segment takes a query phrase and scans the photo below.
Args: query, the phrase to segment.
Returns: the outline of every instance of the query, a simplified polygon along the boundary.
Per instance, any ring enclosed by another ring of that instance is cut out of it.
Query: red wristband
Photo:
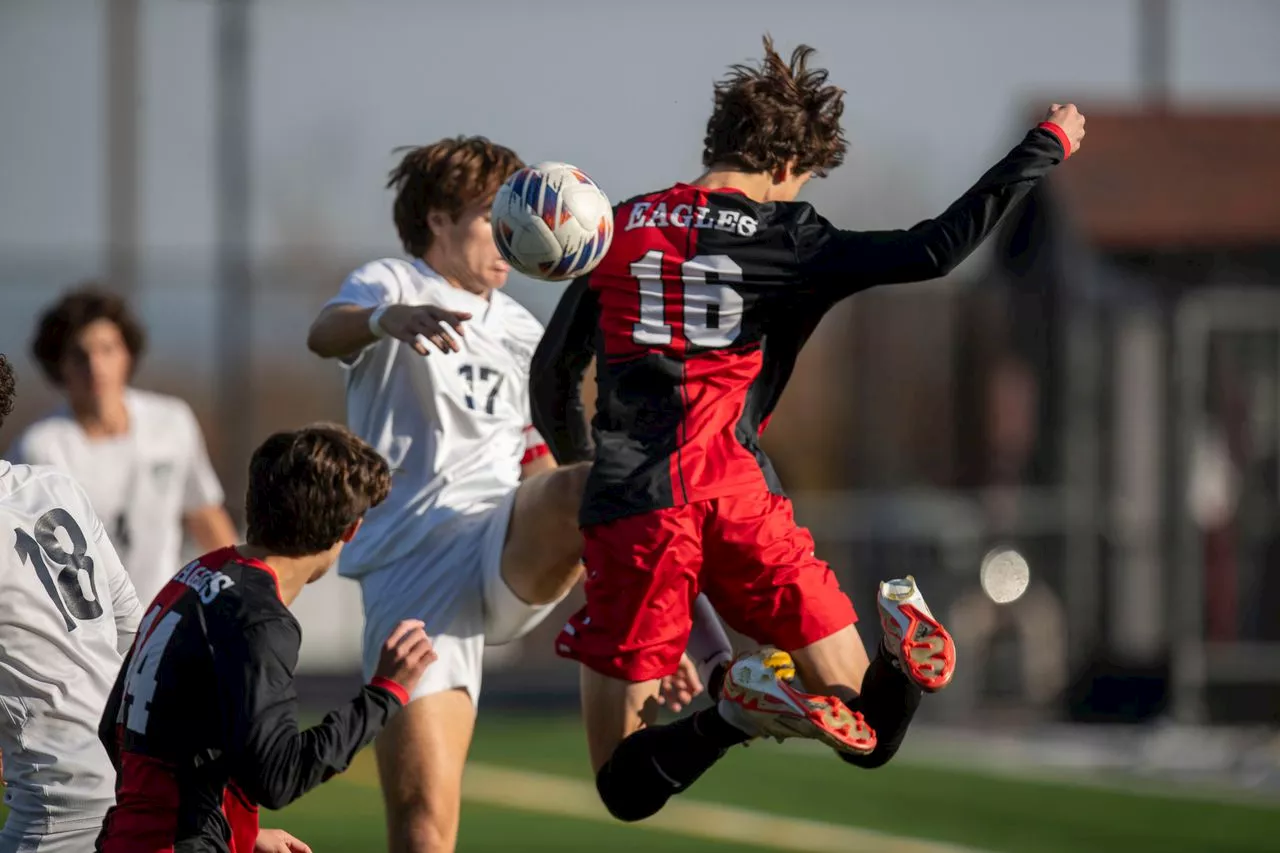
[[[1051,122],[1046,121],[1040,123],[1037,127],[1048,131],[1054,134],[1059,141],[1064,151],[1064,160],[1069,158],[1071,154],[1071,145],[1068,137],[1064,130],[1058,125]]]
[[[393,680],[380,676],[376,676],[369,682],[370,686],[381,688],[391,693],[399,702],[403,707],[409,703],[409,695],[407,690],[402,686]]]
[[[521,461],[521,465],[526,465],[550,453],[550,449],[548,445],[544,444],[540,444],[526,449]]]

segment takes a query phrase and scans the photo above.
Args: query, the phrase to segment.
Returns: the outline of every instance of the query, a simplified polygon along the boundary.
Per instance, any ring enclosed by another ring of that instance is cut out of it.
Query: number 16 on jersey
[[[667,259],[661,251],[654,249],[630,265],[630,273],[638,284],[639,300],[639,319],[632,327],[632,341],[642,346],[712,349],[728,347],[736,344],[741,333],[745,302],[743,296],[731,285],[742,282],[743,269],[727,255],[699,255],[680,263],[678,316],[668,321],[666,283],[663,278],[663,266]],[[683,347],[676,342],[683,339]]]

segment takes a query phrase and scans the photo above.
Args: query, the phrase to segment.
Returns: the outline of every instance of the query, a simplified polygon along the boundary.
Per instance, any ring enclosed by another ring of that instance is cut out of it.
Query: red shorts
[[[635,683],[673,674],[688,643],[693,600],[703,591],[729,627],[761,643],[790,651],[807,646],[856,622],[856,613],[828,565],[816,557],[812,534],[796,524],[790,500],[764,491],[725,497],[644,513],[585,528],[586,605],[572,616],[556,640],[557,653],[603,674]]]

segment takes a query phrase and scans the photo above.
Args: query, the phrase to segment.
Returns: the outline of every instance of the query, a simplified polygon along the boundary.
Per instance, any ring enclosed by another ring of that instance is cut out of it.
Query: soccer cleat
[[[884,648],[901,671],[926,692],[938,692],[950,683],[955,670],[956,654],[953,639],[944,627],[934,618],[920,593],[913,577],[909,575],[904,579],[897,579],[881,583],[878,599],[878,607],[884,634]]]
[[[804,693],[794,685],[795,667],[790,654],[774,649],[763,650],[738,656],[727,672],[718,705],[720,716],[744,732],[759,737],[771,737],[780,742],[788,738],[799,737],[817,740],[839,751],[865,756],[875,749],[876,734],[859,713],[852,711],[841,699]]]

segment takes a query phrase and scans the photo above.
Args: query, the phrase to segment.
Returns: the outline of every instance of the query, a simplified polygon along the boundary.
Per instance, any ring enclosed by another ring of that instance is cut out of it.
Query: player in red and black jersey
[[[391,485],[388,465],[372,448],[342,427],[322,425],[271,436],[253,453],[247,502],[247,544],[215,551],[187,565],[162,590],[146,612],[104,712],[99,734],[117,770],[117,803],[108,814],[96,848],[103,853],[241,853],[309,850],[298,841],[259,830],[258,807],[281,808],[344,769],[407,701],[408,694],[436,655],[420,621],[403,621],[388,638],[375,676],[350,703],[330,713],[318,726],[300,732],[293,678],[301,640],[300,626],[288,608],[305,585],[323,576],[359,529],[365,512],[385,499]]]
[[[812,331],[835,302],[876,285],[927,280],[947,274],[979,245],[1027,191],[1080,144],[1085,120],[1072,105],[1058,107],[939,217],[903,231],[855,232],[840,230],[795,197],[808,180],[841,164],[847,146],[840,127],[843,92],[807,64],[812,49],[801,47],[785,62],[767,39],[761,67],[736,66],[717,87],[702,158],[708,170],[698,179],[629,200],[616,209],[614,242],[599,268],[567,289],[533,361],[533,420],[561,464],[594,458],[583,502],[587,603],[556,640],[559,653],[582,662],[584,715],[599,794],[615,817],[631,820],[648,817],[700,775],[730,746],[756,736],[817,738],[860,767],[879,767],[895,753],[923,692],[944,688],[954,672],[955,647],[909,578],[882,584],[878,602],[886,639],[871,660],[856,630],[854,610],[801,527],[758,440]],[[701,592],[737,631],[775,648],[742,656],[709,684],[719,695],[718,706],[668,726],[646,728],[642,714],[684,650]],[[588,431],[578,391],[591,355],[597,357],[597,414]]]

